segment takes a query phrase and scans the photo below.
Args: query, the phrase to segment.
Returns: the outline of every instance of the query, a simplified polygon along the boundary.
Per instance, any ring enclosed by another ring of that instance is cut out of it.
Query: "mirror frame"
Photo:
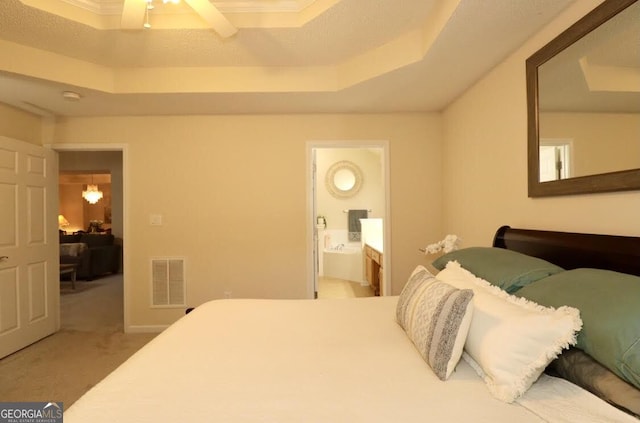
[[[339,161],[330,166],[327,172],[325,181],[326,187],[330,194],[336,198],[349,198],[355,196],[359,191],[362,185],[363,179],[363,175],[361,170],[355,163],[348,161]],[[336,186],[334,179],[335,179],[335,174],[342,170],[350,170],[353,174],[355,179],[353,187],[347,190],[342,190]]]
[[[538,197],[635,190],[640,190],[640,169],[633,169],[608,173],[570,178],[562,180],[539,182],[539,128],[538,67],[546,62],[583,37],[634,3],[639,0],[605,0],[604,2],[555,38],[526,60],[527,119],[528,123],[528,197]]]

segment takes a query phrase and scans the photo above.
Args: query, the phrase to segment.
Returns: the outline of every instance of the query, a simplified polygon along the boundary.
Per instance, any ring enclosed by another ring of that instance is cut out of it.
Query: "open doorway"
[[[389,250],[384,242],[388,237],[389,226],[387,142],[362,143],[344,142],[316,142],[308,144],[308,152],[310,175],[309,185],[310,199],[309,215],[310,229],[309,246],[311,270],[309,288],[314,298],[339,298],[384,295],[389,292],[385,275],[389,274]]]
[[[75,288],[68,277],[61,278],[60,290],[61,294],[61,328],[70,330],[123,332],[127,329],[126,296],[126,258],[125,191],[126,151],[124,146],[66,145],[53,145],[54,149],[58,152],[60,205],[59,213],[61,266],[67,260],[76,265],[76,275]],[[83,249],[82,257],[66,257],[66,247],[71,247],[78,242]],[[92,199],[86,193],[92,189],[97,190],[101,195],[99,199]]]

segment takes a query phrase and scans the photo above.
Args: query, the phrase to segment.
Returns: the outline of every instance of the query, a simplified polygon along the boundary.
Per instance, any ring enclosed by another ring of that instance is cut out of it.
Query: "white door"
[[[0,223],[0,322],[0,358],[31,344],[59,329],[59,265],[57,215],[58,194],[56,153],[51,150],[5,137],[0,137]]]
[[[539,163],[540,167],[539,182],[545,182],[570,178],[572,174],[571,167],[571,152],[572,140],[554,139],[541,139],[539,149]]]

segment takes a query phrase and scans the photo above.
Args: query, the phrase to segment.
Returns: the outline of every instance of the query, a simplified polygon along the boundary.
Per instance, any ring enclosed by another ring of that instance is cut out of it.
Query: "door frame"
[[[131,251],[129,244],[130,243],[129,228],[129,213],[127,213],[127,205],[129,201],[129,169],[128,144],[106,143],[61,143],[59,144],[49,144],[45,146],[59,152],[68,151],[87,152],[91,151],[96,152],[119,151],[122,153],[122,185],[123,231],[123,252]],[[130,254],[123,254],[123,306],[124,314],[123,318],[124,324],[124,333],[128,332],[130,324],[129,297]]]
[[[314,150],[329,148],[337,149],[342,148],[382,148],[382,166],[384,186],[383,187],[385,208],[383,230],[383,243],[384,247],[383,258],[383,283],[381,287],[381,295],[391,295],[391,283],[390,279],[391,271],[391,218],[390,195],[390,173],[389,144],[388,140],[312,140],[306,142],[306,168],[307,202],[306,206],[307,238],[307,298],[314,299],[317,292],[318,274],[316,270],[317,256],[318,255],[316,237],[316,204],[315,185],[316,181],[315,158]]]

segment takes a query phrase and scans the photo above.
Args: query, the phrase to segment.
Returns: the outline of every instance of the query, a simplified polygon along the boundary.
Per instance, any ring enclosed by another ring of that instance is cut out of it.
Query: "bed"
[[[496,232],[493,247],[457,250],[434,261],[439,274],[417,265],[400,296],[330,300],[215,300],[201,305],[164,331],[76,402],[64,414],[65,422],[173,422],[178,421],[255,422],[421,422],[426,421],[525,422],[639,422],[625,400],[634,403],[640,391],[632,384],[635,368],[623,377],[607,369],[607,383],[614,379],[624,387],[623,399],[611,398],[610,389],[594,388],[570,375],[578,359],[568,356],[576,352],[592,359],[576,346],[586,349],[582,334],[592,326],[587,314],[565,304],[543,304],[547,281],[595,264],[605,272],[619,272],[624,282],[640,283],[640,244],[640,238],[525,230],[502,227]],[[543,261],[525,270],[512,267],[521,257]],[[625,365],[635,366],[638,350],[626,349]],[[518,254],[518,260],[488,257],[496,253]],[[508,310],[499,325],[493,312],[495,308]],[[550,327],[554,334],[526,332],[535,328]],[[640,297],[630,299],[631,307],[640,303]],[[517,370],[505,372],[505,363]],[[558,287],[573,282],[558,281]],[[522,367],[521,359],[532,361]],[[640,320],[637,314],[629,320]],[[526,296],[515,295],[525,290]]]

